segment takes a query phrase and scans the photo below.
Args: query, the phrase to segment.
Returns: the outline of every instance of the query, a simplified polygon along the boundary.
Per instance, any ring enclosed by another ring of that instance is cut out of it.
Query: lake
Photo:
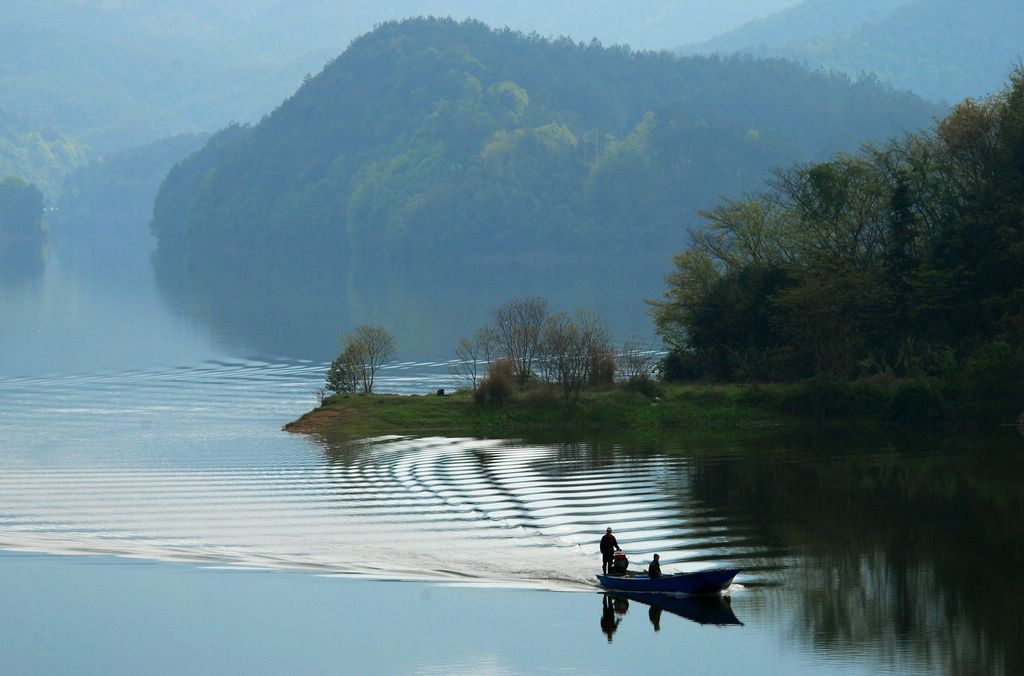
[[[1014,573],[1024,561],[1024,440],[1013,430],[967,435],[834,430],[766,430],[500,439],[394,437],[339,443],[285,433],[280,426],[311,408],[337,334],[348,319],[304,322],[281,296],[266,305],[230,294],[214,301],[154,276],[146,256],[122,266],[50,251],[43,262],[0,275],[0,588],[3,673],[619,673],[627,671],[722,673],[1021,673],[1024,590]],[[636,567],[658,552],[666,572],[733,564],[744,568],[726,599],[655,601],[602,595],[593,585],[599,537],[611,525]],[[489,296],[462,314],[455,308],[419,347],[412,326],[403,330],[401,360],[385,369],[382,390],[422,394],[450,386],[442,344],[487,313]],[[618,336],[646,331],[632,311],[612,319]],[[357,319],[388,324],[387,293]],[[319,307],[306,298],[307,313],[325,315],[340,303],[335,297]]]

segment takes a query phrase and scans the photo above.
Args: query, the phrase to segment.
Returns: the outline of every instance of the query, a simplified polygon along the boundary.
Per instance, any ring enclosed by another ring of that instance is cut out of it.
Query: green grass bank
[[[579,402],[568,406],[555,388],[538,387],[517,393],[503,405],[475,403],[471,392],[458,392],[447,396],[425,395],[335,395],[325,399],[323,405],[285,426],[285,430],[334,437],[360,438],[390,434],[466,436],[514,436],[543,431],[587,432],[654,431],[675,429],[697,431],[781,426],[840,421],[889,426],[993,426],[1014,424],[1019,412],[1012,401],[964,399],[936,380],[908,379],[879,381],[851,381],[815,380],[792,384],[750,385],[729,385],[645,383],[643,387],[624,386],[583,393]]]

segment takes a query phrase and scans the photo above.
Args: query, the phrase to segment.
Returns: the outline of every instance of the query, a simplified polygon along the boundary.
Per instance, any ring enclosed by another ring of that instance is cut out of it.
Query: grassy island
[[[540,389],[520,394],[501,406],[475,403],[471,392],[458,392],[448,395],[339,394],[325,398],[323,405],[283,427],[287,431],[318,434],[323,436],[366,437],[386,434],[502,436],[513,436],[536,431],[601,431],[682,428],[714,429],[724,427],[770,425],[782,423],[785,417],[762,397],[754,396],[744,387],[725,385],[674,385],[658,387],[659,394],[651,396],[624,387],[585,393],[574,405],[566,405],[554,392]]]
[[[476,402],[471,391],[446,395],[339,394],[325,398],[322,405],[283,427],[287,431],[320,435],[327,438],[359,438],[389,434],[475,436],[520,436],[540,432],[657,432],[671,430],[710,432],[728,429],[796,426],[823,422],[900,427],[991,427],[1013,423],[1017,411],[1005,403],[958,400],[953,393],[945,394],[941,382],[911,379],[886,381],[853,381],[812,380],[793,384],[743,385],[658,383],[649,380],[644,387],[625,385],[583,392],[577,403],[565,404],[554,388],[537,388],[517,393],[502,405]]]

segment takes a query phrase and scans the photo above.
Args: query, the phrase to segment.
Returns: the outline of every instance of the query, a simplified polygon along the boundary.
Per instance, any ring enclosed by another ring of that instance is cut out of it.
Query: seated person
[[[648,571],[648,575],[650,579],[655,579],[660,578],[662,574],[660,566],[660,558],[659,554],[654,554],[653,559],[649,566]]]

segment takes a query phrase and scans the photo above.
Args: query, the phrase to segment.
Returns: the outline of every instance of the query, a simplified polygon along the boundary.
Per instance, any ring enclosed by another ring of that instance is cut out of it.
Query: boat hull
[[[680,573],[652,579],[644,573],[631,576],[622,576],[596,575],[602,587],[611,590],[633,592],[652,592],[696,595],[717,594],[729,587],[736,575],[741,571],[737,568],[728,568],[686,573]]]

